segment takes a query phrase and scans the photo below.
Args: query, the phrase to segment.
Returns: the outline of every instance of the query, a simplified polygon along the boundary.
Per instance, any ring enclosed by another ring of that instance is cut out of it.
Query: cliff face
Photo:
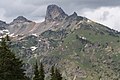
[[[6,29],[7,25],[7,23],[3,21],[0,20],[0,30]]]
[[[49,5],[47,8],[45,19],[46,22],[55,21],[61,21],[68,16],[61,8],[56,5]]]

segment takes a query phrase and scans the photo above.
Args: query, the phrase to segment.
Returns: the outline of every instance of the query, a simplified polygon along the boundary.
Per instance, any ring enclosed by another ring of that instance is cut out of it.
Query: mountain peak
[[[77,16],[77,14],[78,13],[74,12],[73,15]]]
[[[76,12],[74,12],[74,13],[67,17],[66,20],[71,21],[73,21],[79,18]]]
[[[61,8],[56,5],[49,5],[47,8],[45,19],[45,21],[49,21],[47,22],[52,21],[60,21],[64,19],[64,18],[68,16]]]
[[[70,17],[74,18],[78,17],[77,13],[75,11],[73,14],[68,17]]]
[[[27,22],[31,22],[31,21],[22,16],[19,16],[15,19],[14,19],[12,23],[16,23]]]

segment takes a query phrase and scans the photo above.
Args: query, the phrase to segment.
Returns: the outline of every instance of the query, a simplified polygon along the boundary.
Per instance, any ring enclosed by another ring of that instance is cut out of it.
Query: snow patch
[[[34,36],[38,37],[38,35],[36,34],[31,34]]]
[[[9,30],[5,29],[4,30],[0,30],[0,33],[3,34],[10,34]]]
[[[33,46],[29,48],[33,51],[37,49],[37,47]]]
[[[22,46],[23,49],[26,47]]]
[[[84,37],[80,37],[85,40],[87,39]]]
[[[3,34],[3,32],[4,31],[0,30],[0,33]]]
[[[11,36],[14,36],[14,33],[11,34],[9,36],[13,37]]]
[[[81,39],[86,40],[86,38],[81,36],[79,36]]]
[[[40,43],[42,40],[39,40]]]
[[[92,21],[88,20],[87,20],[88,23]]]
[[[5,32],[9,32],[9,30],[5,29],[6,30],[2,30]]]

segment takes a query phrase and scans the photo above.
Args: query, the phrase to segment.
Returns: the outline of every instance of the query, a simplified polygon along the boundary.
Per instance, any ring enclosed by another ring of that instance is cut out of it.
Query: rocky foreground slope
[[[49,78],[49,74],[48,71],[50,66],[54,65],[59,68],[60,68],[62,74],[65,79],[70,80],[119,80],[120,78],[120,32],[117,31],[100,24],[81,16],[78,16],[76,12],[75,12],[71,15],[67,15],[61,8],[56,5],[49,5],[46,12],[45,21],[38,23],[29,20],[22,16],[20,16],[15,19],[11,23],[7,24],[6,22],[0,21],[0,36],[3,36],[7,34],[11,37],[11,48],[16,54],[18,56],[23,59],[25,63],[24,68],[27,70],[25,74],[32,78],[33,70],[33,66],[36,60],[36,58],[38,62],[42,61],[45,66],[46,74]]]

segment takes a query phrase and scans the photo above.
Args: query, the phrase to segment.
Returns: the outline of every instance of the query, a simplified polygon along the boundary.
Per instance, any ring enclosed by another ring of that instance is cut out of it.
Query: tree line
[[[8,34],[6,37],[1,39],[0,44],[0,80],[31,80],[31,79],[26,76],[25,73],[25,72],[27,70],[23,69],[23,61],[19,58],[17,58],[13,52],[11,50],[8,44],[10,40]],[[32,80],[41,80],[45,80],[45,74],[44,67],[42,63],[41,62],[39,67],[37,62],[36,60],[36,64],[34,66],[34,74]],[[50,74],[51,72],[50,76],[51,76],[49,80],[62,80],[62,76],[59,70],[53,66],[51,68]]]

